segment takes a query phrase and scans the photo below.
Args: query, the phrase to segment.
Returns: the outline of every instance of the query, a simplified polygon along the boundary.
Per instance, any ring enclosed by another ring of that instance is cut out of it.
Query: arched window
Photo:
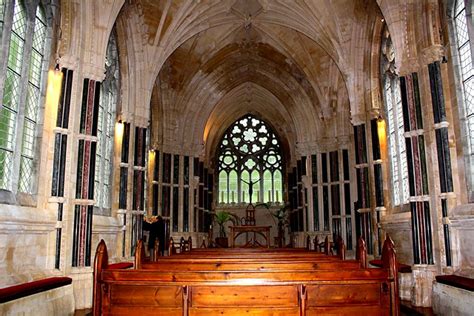
[[[454,7],[454,21],[455,47],[457,50],[458,68],[461,84],[458,89],[462,90],[462,96],[460,99],[461,109],[461,120],[465,122],[464,128],[466,135],[466,143],[467,181],[471,197],[470,200],[473,201],[474,181],[474,76],[470,37],[468,28],[468,24],[473,22],[468,19],[464,0],[456,0]]]
[[[34,193],[36,181],[30,181],[35,178],[37,150],[37,128],[42,99],[41,92],[44,87],[44,77],[47,61],[44,55],[47,37],[47,21],[43,7],[30,1],[16,1],[12,2],[0,1],[0,27],[1,43],[5,50],[0,49],[0,60],[6,60],[5,68],[0,69],[0,96],[2,100],[2,106],[0,110],[0,188],[6,190],[14,192]],[[11,20],[11,23],[4,23]]]
[[[98,207],[100,214],[107,214],[110,208],[111,194],[111,188],[112,184],[111,179],[113,160],[114,134],[114,127],[116,119],[117,96],[119,89],[119,64],[115,30],[113,30],[110,36],[107,48],[106,57],[106,76],[101,86],[98,115],[97,148],[96,155],[94,197],[96,210]]]
[[[404,133],[404,127],[402,105],[400,90],[400,83],[399,78],[395,71],[395,56],[392,41],[386,25],[382,35],[381,58],[381,66],[383,97],[387,119],[388,131],[387,135],[388,141],[388,155],[390,160],[391,174],[391,181],[393,196],[393,205],[407,204],[409,195],[408,171]]]
[[[218,202],[226,204],[231,203],[283,202],[283,186],[282,175],[283,165],[279,141],[275,134],[265,122],[251,115],[246,115],[235,122],[228,128],[219,145],[218,158],[219,195]]]

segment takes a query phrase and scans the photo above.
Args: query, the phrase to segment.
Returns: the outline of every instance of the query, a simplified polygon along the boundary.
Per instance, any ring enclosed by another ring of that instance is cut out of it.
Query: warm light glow
[[[61,92],[62,79],[63,75],[59,68],[57,66],[54,70],[50,70],[48,74],[48,83],[46,95],[46,107],[55,111],[52,113],[57,113],[57,110]]]
[[[155,159],[155,149],[150,149],[149,152],[149,159],[150,163],[154,163]]]
[[[120,120],[116,123],[115,130],[116,139],[121,142],[123,138],[124,128],[124,123]]]
[[[380,116],[377,120],[377,130],[380,148],[383,151],[385,151],[386,147],[386,124],[385,120],[381,117]]]

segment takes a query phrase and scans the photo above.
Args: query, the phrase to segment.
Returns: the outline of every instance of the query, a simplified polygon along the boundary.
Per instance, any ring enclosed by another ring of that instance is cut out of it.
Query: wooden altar
[[[240,247],[263,247],[270,248],[270,230],[271,226],[261,226],[245,225],[243,226],[229,226],[230,230],[230,243],[232,248],[236,247],[235,241],[241,234],[246,233],[246,243]],[[262,244],[257,240],[257,234],[263,237],[266,243]],[[253,238],[249,238],[249,234],[253,233]]]

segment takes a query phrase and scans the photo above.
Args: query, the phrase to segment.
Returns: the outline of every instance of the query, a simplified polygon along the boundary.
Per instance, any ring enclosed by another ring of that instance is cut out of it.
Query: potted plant
[[[230,212],[226,211],[217,211],[219,212],[214,213],[214,222],[216,222],[219,226],[219,235],[216,239],[216,245],[222,247],[228,247],[228,240],[226,235],[225,224],[228,222],[232,222],[235,226],[237,222],[237,216],[234,214]]]
[[[264,207],[269,211],[277,225],[277,236],[275,239],[275,243],[280,247],[284,247],[285,243],[285,230],[289,223],[289,212],[288,212],[291,208],[289,204],[282,205],[279,209],[270,212],[270,207],[268,203],[259,203],[254,207]]]

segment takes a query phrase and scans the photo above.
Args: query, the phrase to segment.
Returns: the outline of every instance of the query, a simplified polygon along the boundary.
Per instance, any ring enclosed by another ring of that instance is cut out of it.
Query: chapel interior
[[[109,263],[132,262],[139,239],[151,240],[150,223],[159,219],[166,241],[191,238],[193,247],[229,247],[235,245],[305,248],[318,250],[326,236],[333,243],[342,238],[348,258],[356,258],[356,242],[361,235],[366,241],[369,260],[380,259],[386,234],[394,241],[397,261],[409,267],[409,273],[399,273],[399,297],[413,306],[432,308],[436,314],[457,313],[466,305],[473,310],[472,292],[449,286],[440,290],[436,276],[452,275],[474,280],[474,54],[474,27],[471,0],[0,0],[0,247],[0,289],[50,277],[70,277],[73,282],[56,295],[54,304],[80,311],[92,308],[94,253],[101,239],[107,244]],[[0,304],[0,314],[33,313],[38,303],[28,298]],[[251,225],[268,228],[268,237],[261,233],[246,241],[244,234],[234,240],[234,228],[247,225],[249,211],[253,217]],[[439,303],[443,295],[452,298],[452,306]],[[219,226],[218,215],[228,215]]]

